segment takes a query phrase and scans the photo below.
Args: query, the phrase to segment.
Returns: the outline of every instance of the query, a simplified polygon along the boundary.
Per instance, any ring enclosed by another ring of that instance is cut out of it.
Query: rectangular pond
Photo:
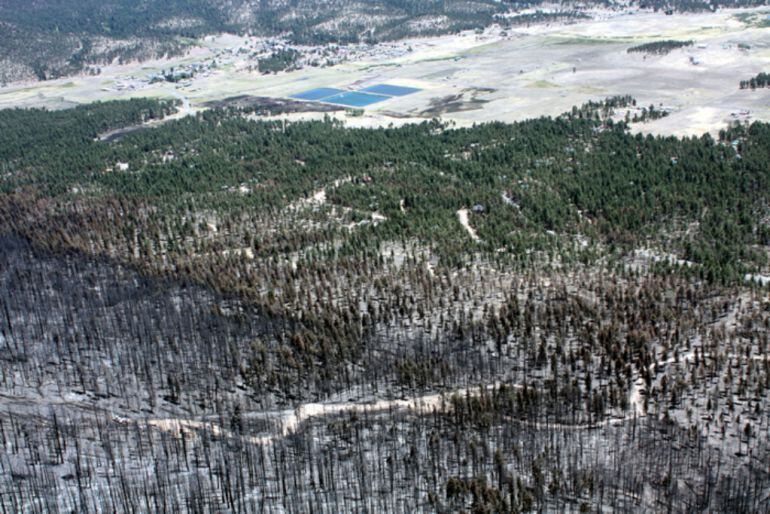
[[[404,96],[421,91],[421,89],[411,87],[391,85],[389,84],[375,84],[377,85],[370,86],[361,90],[363,92],[392,96]]]
[[[348,91],[329,97],[323,98],[322,102],[351,107],[363,107],[389,99],[391,97],[387,96],[354,91]]]
[[[320,87],[292,95],[289,97],[295,99],[311,101],[317,101],[332,96],[337,95],[345,91],[339,89],[326,87]]]

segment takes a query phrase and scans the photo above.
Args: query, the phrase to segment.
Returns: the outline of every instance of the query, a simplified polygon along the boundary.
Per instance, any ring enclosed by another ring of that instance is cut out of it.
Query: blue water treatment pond
[[[386,84],[378,84],[363,89],[360,91],[364,92],[392,96],[405,96],[422,90],[415,88],[402,86],[398,86]]]
[[[351,107],[363,107],[389,99],[391,97],[367,93],[349,91],[351,92],[344,92],[327,98],[323,98],[322,102]]]
[[[291,98],[303,100],[314,101],[320,100],[325,98],[339,94],[345,91],[334,88],[322,87],[313,89],[296,94],[292,95]]]

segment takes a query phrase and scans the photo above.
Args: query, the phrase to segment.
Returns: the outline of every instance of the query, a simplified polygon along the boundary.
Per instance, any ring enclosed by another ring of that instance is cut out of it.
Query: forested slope
[[[614,256],[648,245],[691,262],[682,272],[725,283],[766,267],[767,259],[761,248],[768,244],[767,211],[768,176],[766,159],[770,130],[762,123],[729,128],[716,141],[709,136],[682,139],[628,134],[624,122],[613,122],[612,113],[632,104],[627,97],[579,107],[557,119],[542,118],[510,125],[499,123],[449,130],[436,121],[394,129],[350,130],[331,121],[288,124],[248,121],[234,112],[212,110],[154,129],[134,133],[111,145],[94,139],[112,128],[163,116],[173,105],[148,101],[100,104],[61,112],[11,110],[1,113],[0,155],[3,159],[5,202],[29,202],[28,195],[59,209],[87,202],[86,218],[117,201],[146,205],[129,220],[120,221],[145,234],[147,249],[157,253],[167,243],[183,256],[193,251],[189,237],[199,229],[193,224],[171,225],[171,219],[193,219],[202,212],[234,226],[227,240],[258,253],[272,249],[235,222],[253,216],[274,218],[277,225],[287,211],[302,217],[293,201],[322,189],[329,204],[320,205],[318,211],[335,210],[337,224],[311,219],[280,235],[282,250],[299,250],[312,241],[339,238],[342,243],[330,255],[372,252],[391,237],[417,239],[452,264],[466,261],[469,250],[521,266],[554,259],[595,258],[603,252]],[[482,207],[471,217],[480,241],[464,237],[454,212],[474,206]],[[346,224],[370,218],[373,211],[380,215],[375,223],[351,231]],[[5,221],[7,227],[19,224],[19,212],[10,212]],[[208,242],[195,241],[194,245],[222,245],[215,233]],[[116,227],[93,226],[95,231],[114,231]],[[116,255],[137,253],[129,246]],[[125,173],[115,166],[124,162]],[[574,248],[581,239],[583,250]]]
[[[152,100],[95,104],[66,111],[0,110],[0,370],[2,374],[0,436],[7,452],[0,462],[0,501],[10,510],[227,510],[348,511],[518,511],[535,509],[766,510],[770,480],[766,471],[770,377],[767,278],[770,240],[770,126],[760,123],[726,128],[718,139],[633,136],[621,120],[634,99],[618,97],[576,108],[560,117],[453,129],[436,122],[387,129],[353,130],[333,121],[290,123],[252,121],[238,110],[214,110],[159,124],[176,106]],[[154,124],[106,142],[99,135],[150,121]]]

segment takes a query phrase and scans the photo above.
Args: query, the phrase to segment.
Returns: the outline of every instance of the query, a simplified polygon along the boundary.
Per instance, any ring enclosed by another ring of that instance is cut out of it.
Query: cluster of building
[[[216,61],[212,61],[208,63],[194,63],[178,67],[172,67],[169,71],[163,70],[159,73],[150,74],[147,79],[149,84],[160,82],[170,82],[177,83],[194,78],[197,75],[210,73],[210,70],[216,67]]]
[[[291,69],[301,69],[307,67],[322,67],[333,66],[345,62],[372,59],[391,59],[400,57],[410,53],[412,49],[409,43],[404,41],[398,41],[374,44],[362,43],[347,44],[301,45],[292,44],[281,38],[254,38],[243,45],[224,48],[216,52],[216,58],[221,60],[244,61],[252,68],[256,70],[258,61],[269,57],[274,54],[292,50],[298,52],[299,56]]]

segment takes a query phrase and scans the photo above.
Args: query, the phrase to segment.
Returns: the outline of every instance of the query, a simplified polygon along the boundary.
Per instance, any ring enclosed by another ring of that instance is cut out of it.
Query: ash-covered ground
[[[670,310],[671,346],[650,352],[657,360],[623,368],[596,350],[596,363],[581,347],[580,339],[554,324],[547,310],[566,312],[570,303],[554,285],[524,296],[519,313],[533,339],[511,337],[497,349],[487,333],[441,335],[431,365],[432,375],[362,356],[332,391],[310,387],[302,395],[287,381],[256,385],[253,363],[273,351],[292,324],[196,285],[143,276],[129,267],[76,254],[54,255],[37,250],[20,237],[6,236],[0,240],[2,323],[0,430],[4,451],[0,460],[0,499],[9,512],[451,512],[589,511],[756,512],[768,509],[768,420],[767,301],[762,292],[748,290],[735,300],[702,296],[683,285],[665,294],[660,308]],[[416,362],[426,359],[415,331],[384,321],[366,340],[380,356],[409,346]],[[565,317],[587,322],[609,302],[618,311],[622,300],[609,293]],[[694,311],[711,320],[697,329],[686,326]],[[547,341],[558,332],[563,345],[557,353]],[[655,278],[638,278],[635,287],[651,288]],[[533,340],[546,341],[544,360]]]

